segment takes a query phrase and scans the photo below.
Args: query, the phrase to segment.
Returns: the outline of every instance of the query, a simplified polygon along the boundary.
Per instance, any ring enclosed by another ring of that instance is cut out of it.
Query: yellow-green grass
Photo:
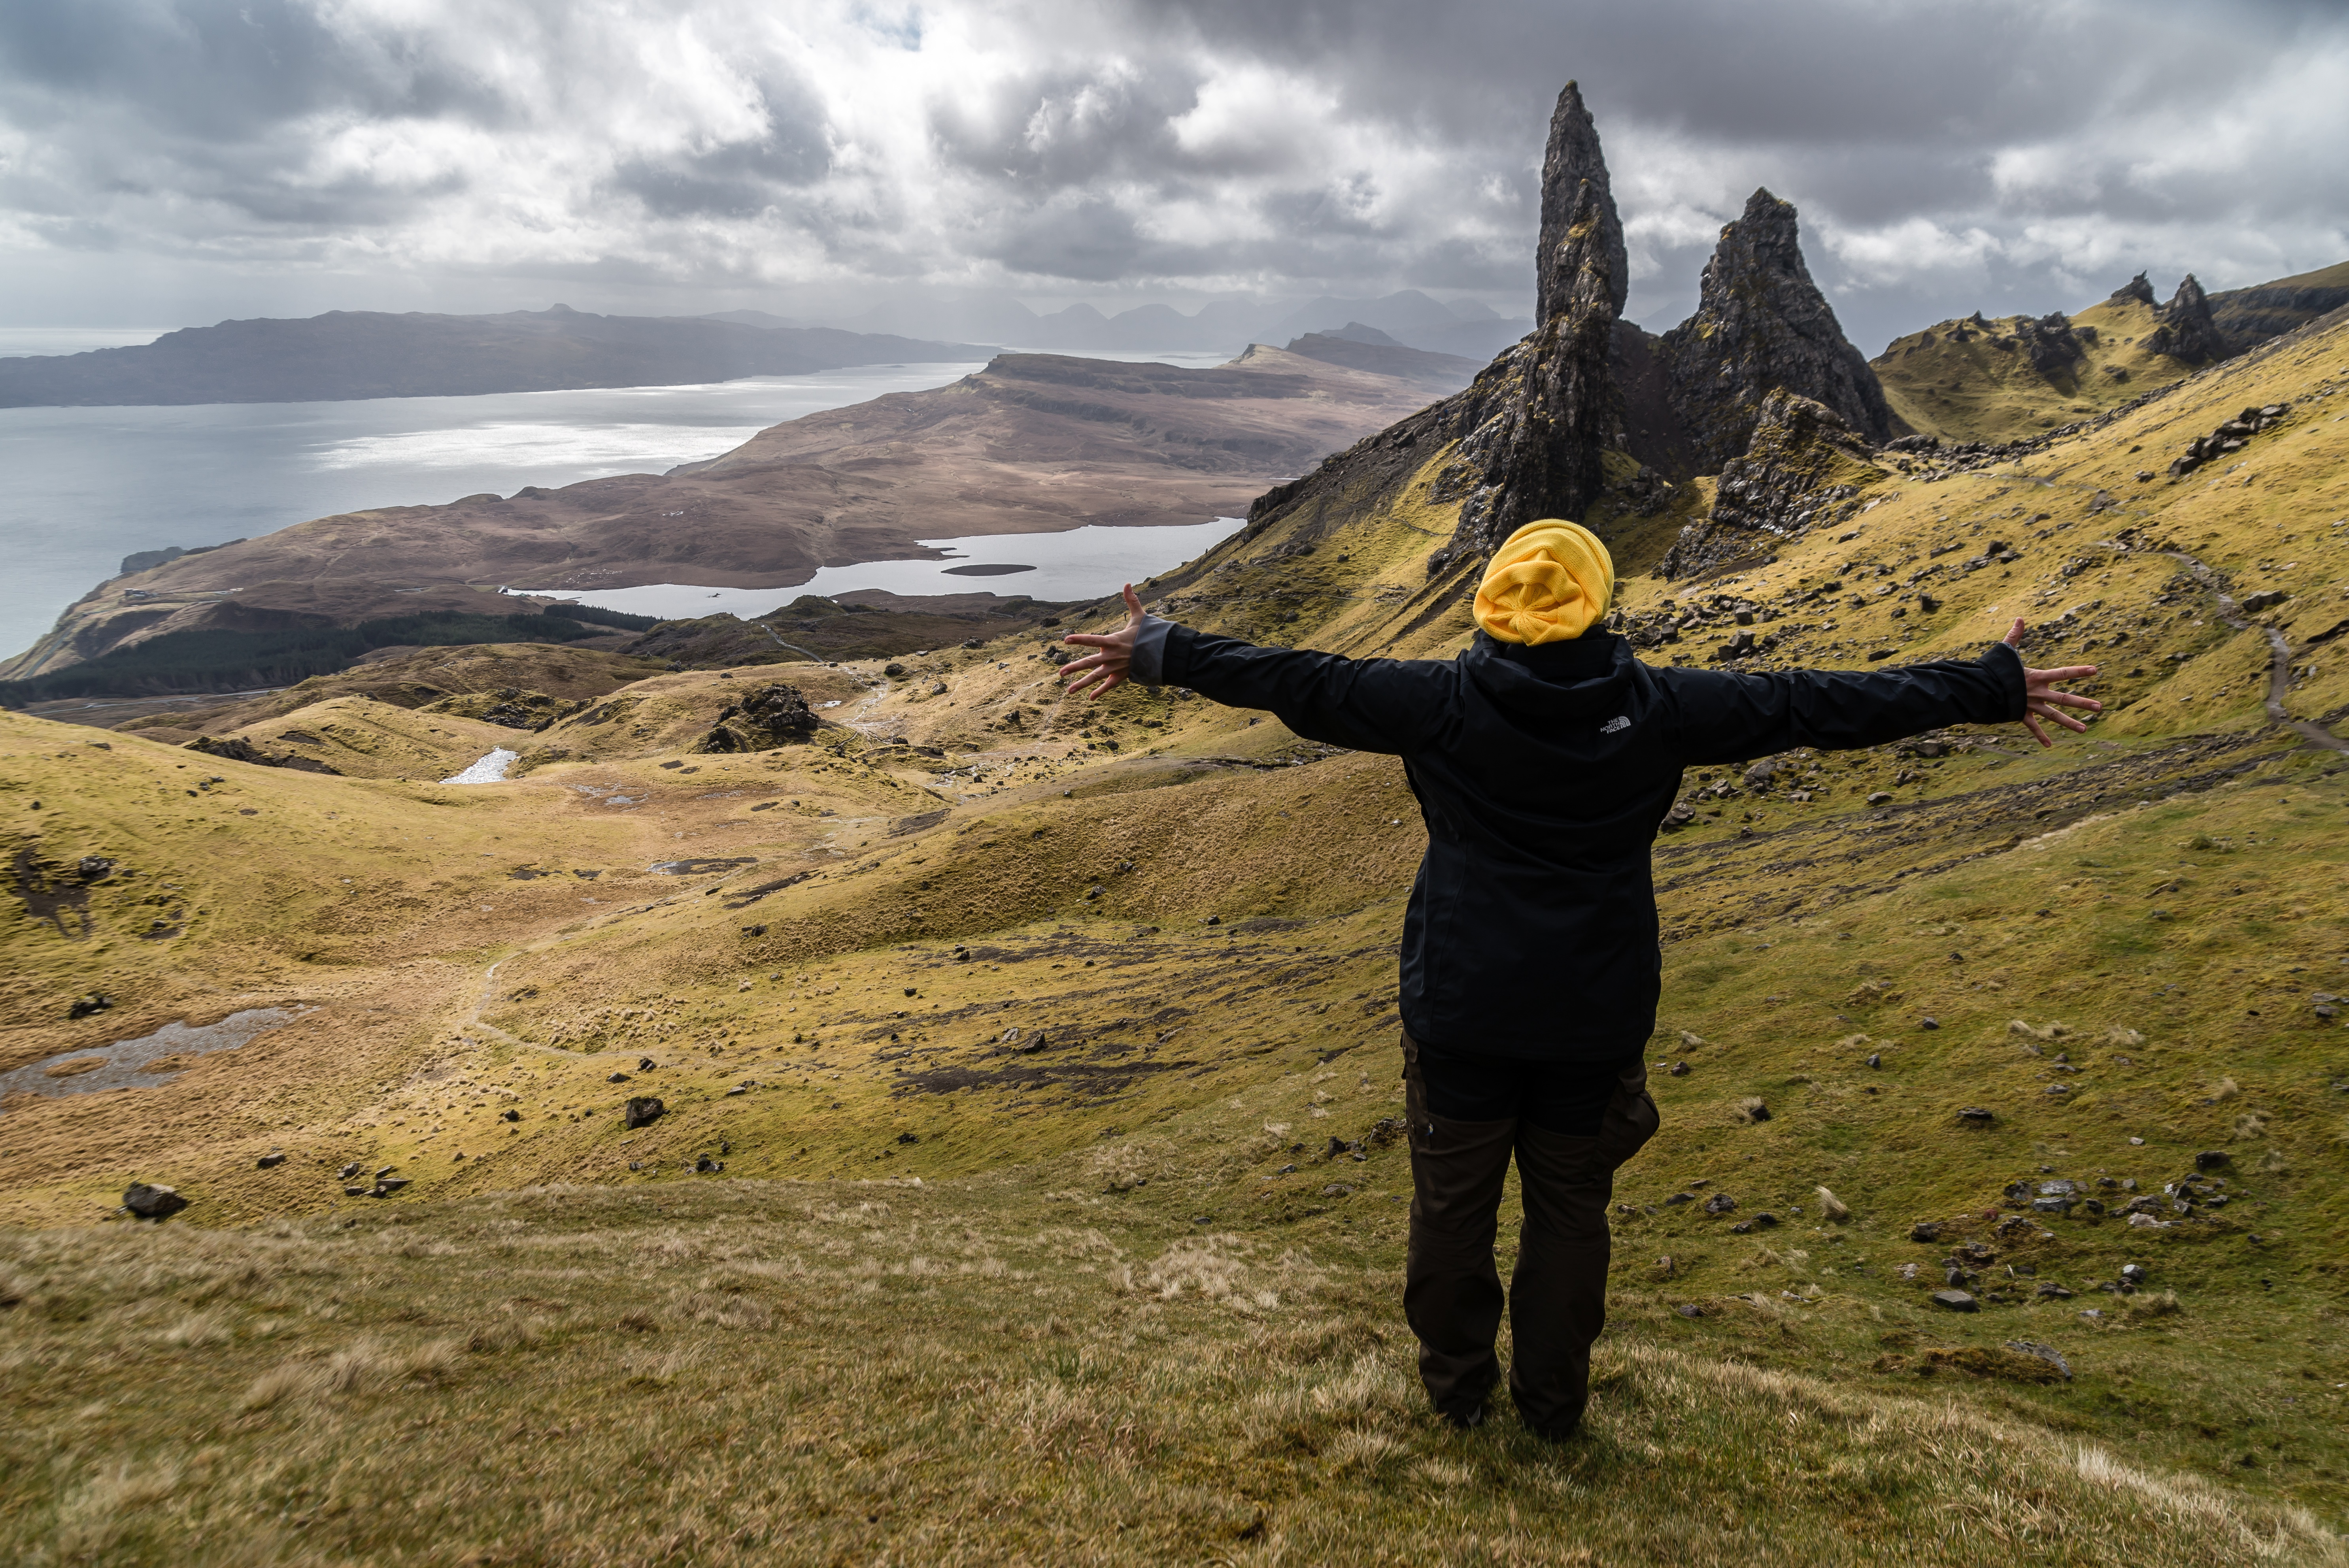
[[[1396,1295],[1404,1166],[1392,1143],[1327,1158],[1399,1110],[1392,961],[1420,829],[1399,769],[1168,691],[1065,700],[1030,639],[792,676],[859,729],[747,758],[685,751],[751,672],[666,674],[631,688],[638,718],[548,732],[526,778],[473,789],[267,771],[15,716],[0,717],[0,799],[19,850],[57,869],[105,854],[140,874],[91,886],[86,934],[5,903],[4,1068],[257,1005],[305,1005],[302,1020],[150,1089],[12,1100],[0,1113],[0,1202],[21,1305],[0,1310],[0,1355],[18,1374],[5,1529],[50,1558],[562,1561],[811,1557],[1419,1559],[2243,1561],[2240,1521],[2287,1560],[2338,1556],[2341,1476],[2344,1036],[2313,997],[2349,987],[2341,758],[2264,720],[2264,636],[2230,629],[2175,559],[2096,542],[2174,545],[2249,588],[2282,586],[2298,718],[2338,708],[2342,556],[2343,434],[2321,393],[2349,371],[2339,335],[2232,366],[2019,469],[1873,486],[1857,527],[1785,543],[1775,565],[1703,585],[1628,580],[1631,610],[1721,593],[1775,611],[1771,664],[1970,653],[2015,613],[2075,616],[2033,657],[2125,656],[2096,688],[2130,704],[2097,735],[2042,754],[2013,731],[1952,731],[1946,754],[1789,758],[1803,793],[1700,769],[1709,812],[1658,849],[1668,973],[1654,1058],[1666,1129],[1621,1181],[1615,1330],[1589,1442],[1553,1454],[1515,1429],[1455,1439],[1418,1414]],[[1423,566],[1450,522],[1419,475],[1262,532],[1148,590],[1195,624],[1366,652],[1446,653],[1465,635],[1462,583]],[[2199,1151],[2227,1151],[2230,1204],[2168,1232],[2055,1219],[2051,1241],[1996,1234],[2014,1180],[2174,1181]],[[2302,400],[2229,472],[2136,486],[2134,469],[2249,402]],[[1993,1250],[1974,1288],[2022,1295],[1961,1316],[1925,1305],[1954,1236]],[[1847,597],[1997,540],[2023,558],[1930,580],[1940,611]],[[132,1176],[177,1185],[194,1205],[161,1231],[99,1219]],[[2051,1344],[2074,1362],[2071,1383],[2017,1383],[2008,1339]],[[345,1197],[348,1163],[413,1178],[396,1199]],[[2128,1261],[2154,1271],[2137,1297],[2090,1291]],[[1741,1207],[1714,1220],[1662,1198],[1728,1190]],[[1937,1246],[1904,1240],[1914,1221],[1966,1213]],[[670,1109],[632,1132],[617,1112],[643,1094]],[[2074,1290],[2040,1303],[2009,1265]],[[67,1004],[98,990],[115,1009],[70,1021]],[[1697,627],[1654,658],[1707,658]],[[894,1205],[852,1235],[827,1215]],[[1852,1211],[1821,1226],[1816,1185]]]
[[[2152,306],[2127,298],[2104,302],[2072,315],[2074,325],[2095,330],[2082,356],[2050,373],[2036,368],[2015,337],[2029,317],[2001,318],[1983,325],[1955,319],[1894,340],[1871,364],[1894,412],[1915,431],[1955,441],[2012,441],[2092,417],[2106,408],[2183,378],[2193,367],[2171,356],[2147,352],[2139,345],[2158,325]]]
[[[556,1187],[242,1232],[61,1231],[8,1237],[1,1331],[12,1391],[0,1536],[22,1563],[863,1562],[2040,1563],[2203,1564],[2341,1562],[2341,1542],[2301,1508],[2174,1470],[2163,1417],[2177,1316],[2106,1331],[2095,1350],[2112,1365],[2063,1387],[1869,1373],[1882,1342],[1943,1328],[1833,1296],[1814,1306],[1769,1300],[1688,1320],[1654,1287],[1627,1289],[1597,1357],[1596,1402],[1580,1438],[1552,1447],[1503,1421],[1461,1435],[1423,1410],[1392,1303],[1399,1286],[1396,1205],[1356,1200],[1347,1222],[1192,1223],[1192,1185],[1114,1188],[1117,1161],[1074,1159],[957,1185],[678,1182],[630,1191]]]

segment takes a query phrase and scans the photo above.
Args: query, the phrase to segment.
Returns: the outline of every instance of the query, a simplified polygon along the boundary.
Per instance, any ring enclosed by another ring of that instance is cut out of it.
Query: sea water
[[[468,494],[564,485],[620,473],[653,472],[719,455],[774,423],[896,392],[940,387],[982,366],[978,362],[883,366],[690,386],[297,403],[0,409],[0,532],[13,570],[0,579],[0,652],[20,651],[49,628],[66,607],[116,572],[131,552],[261,536],[305,520],[369,508],[448,502]]]
[[[447,502],[469,494],[562,485],[623,473],[653,472],[719,455],[773,424],[893,393],[941,387],[982,367],[981,361],[879,366],[689,386],[300,403],[0,409],[0,533],[12,570],[0,579],[0,656],[26,647],[134,552],[257,537],[309,519],[367,508]],[[944,578],[945,587],[898,588],[899,576],[806,585],[799,593],[875,585],[903,592],[995,591],[1074,598],[1167,569],[1203,547],[1156,535],[1185,530],[1099,530],[1127,552],[1071,593],[1058,577]],[[63,353],[150,340],[129,329],[0,329],[0,353]],[[1225,362],[1226,354],[1097,354],[1198,367]],[[1047,569],[1035,549],[1009,562]]]

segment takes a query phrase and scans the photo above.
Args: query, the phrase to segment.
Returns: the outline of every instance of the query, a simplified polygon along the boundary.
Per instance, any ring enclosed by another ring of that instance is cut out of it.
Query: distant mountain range
[[[752,309],[688,317],[605,316],[565,307],[482,315],[333,312],[311,318],[237,320],[168,333],[149,345],[71,355],[0,358],[0,407],[160,405],[330,400],[693,384],[878,364],[988,360],[999,348],[1061,352],[1210,352],[1236,356],[1252,343],[1279,343],[1319,333],[1371,332],[1373,342],[1484,363],[1532,327],[1469,302],[1449,305],[1408,289],[1379,299],[1210,304],[1190,316],[1157,304],[1107,316],[1085,304],[1043,316],[1007,299],[905,305],[841,325],[815,325]]]
[[[1280,344],[1307,335],[1339,332],[1351,324],[1375,329],[1401,346],[1474,359],[1481,365],[1533,329],[1531,318],[1506,318],[1472,300],[1444,304],[1417,290],[1403,290],[1373,299],[1316,298],[1309,301],[1214,302],[1188,315],[1160,303],[1106,315],[1087,303],[1043,315],[1002,295],[912,300],[879,306],[831,325],[861,331],[899,333],[991,342],[1019,349],[1076,353],[1187,350],[1237,354],[1251,343]],[[721,312],[712,318],[771,328],[803,327],[808,320],[753,310]]]
[[[707,383],[761,375],[799,374],[861,365],[988,359],[990,347],[819,327],[769,328],[716,317],[605,317],[557,305],[544,311],[481,315],[335,312],[311,318],[241,320],[169,333],[150,345],[63,356],[0,358],[0,407],[186,404],[330,400]]]

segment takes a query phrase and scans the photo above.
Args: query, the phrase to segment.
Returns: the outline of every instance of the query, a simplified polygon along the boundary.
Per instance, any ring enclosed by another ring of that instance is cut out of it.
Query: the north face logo
[[[1600,734],[1610,734],[1630,727],[1630,720],[1625,716],[1618,716],[1601,726]]]

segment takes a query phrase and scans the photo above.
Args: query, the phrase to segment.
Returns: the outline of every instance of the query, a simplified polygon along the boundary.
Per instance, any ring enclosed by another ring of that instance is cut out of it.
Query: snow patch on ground
[[[498,747],[461,771],[440,781],[449,784],[474,784],[503,781],[511,765],[519,759],[519,752]]]

